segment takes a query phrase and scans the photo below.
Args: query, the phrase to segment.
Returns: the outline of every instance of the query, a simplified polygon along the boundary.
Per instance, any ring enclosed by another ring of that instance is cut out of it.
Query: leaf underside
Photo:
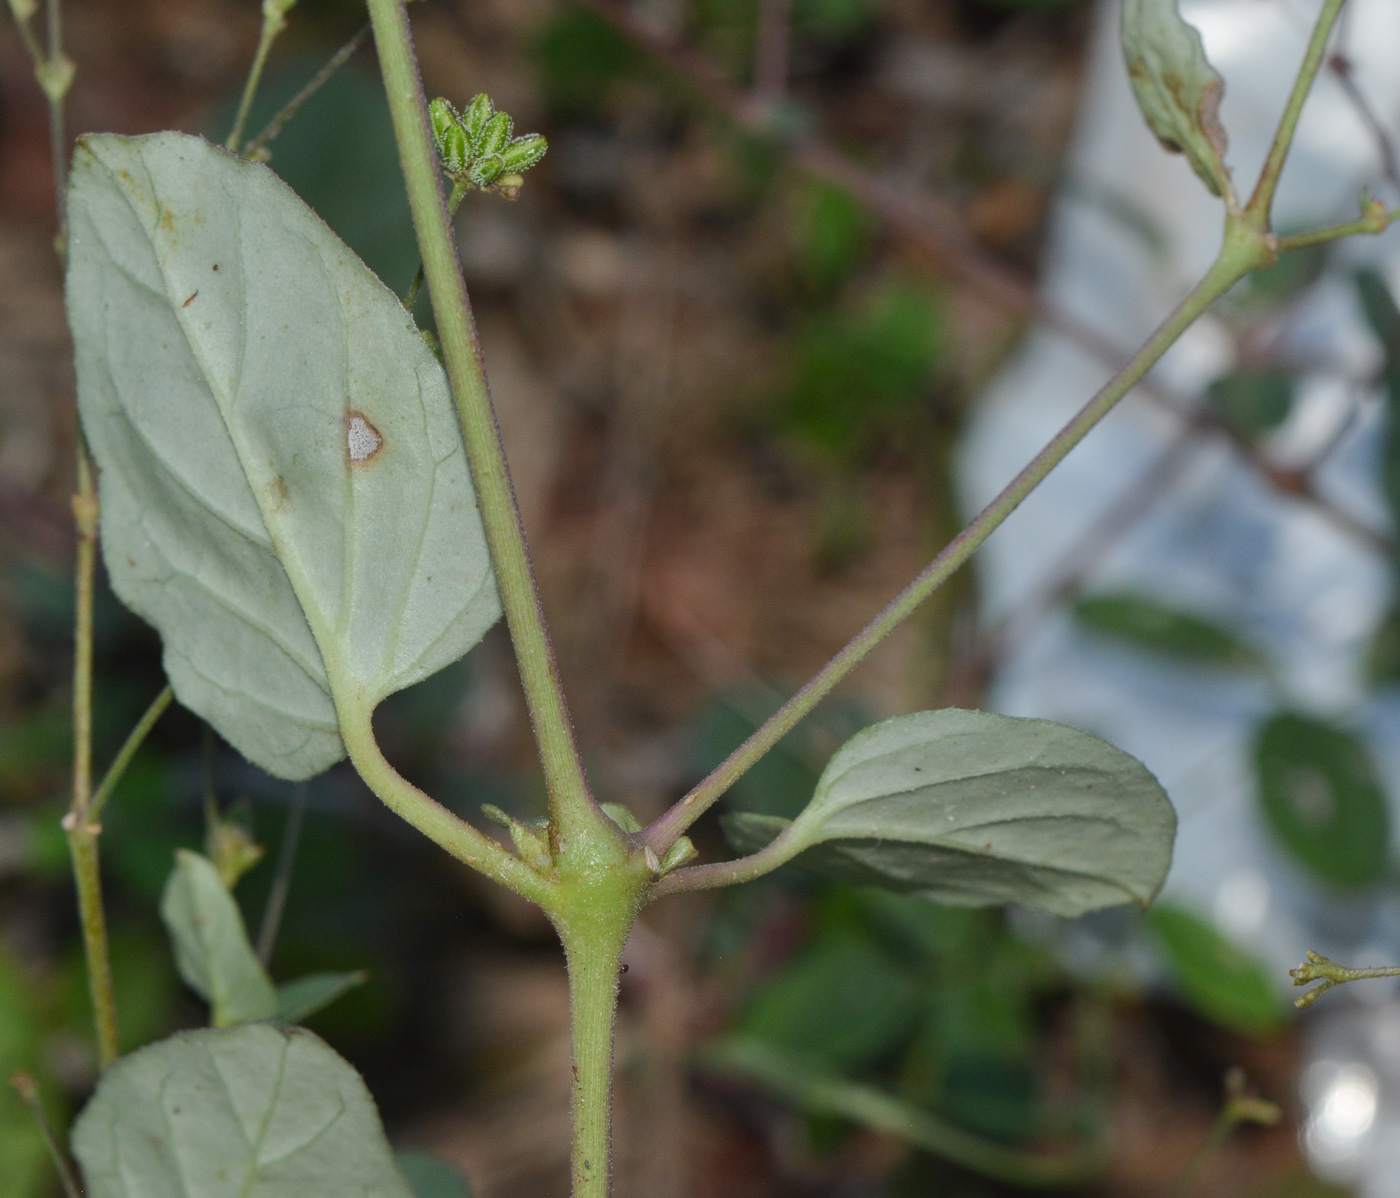
[[[392,1158],[377,1111],[363,1081],[348,1064],[310,1032],[256,1023],[178,1034],[121,1059],[107,1071],[73,1131],[73,1149],[82,1169],[88,1198],[370,1198],[413,1198]]]
[[[949,709],[889,719],[857,735],[834,756],[822,776],[811,804],[794,823],[792,837],[803,848],[795,863],[853,882],[917,894],[950,906],[978,906],[1015,903],[1067,917],[1128,902],[1147,903],[1156,896],[1170,863],[1176,816],[1160,785],[1140,762],[1096,737],[1057,723]],[[726,831],[740,852],[759,849],[789,825],[777,817],[737,814],[725,819]]]
[[[68,311],[75,342],[80,414],[99,471],[103,554],[116,594],[162,634],[165,670],[178,697],[256,764],[285,779],[309,778],[343,756],[336,707],[373,704],[453,662],[479,640],[501,609],[445,375],[398,300],[268,168],[239,159],[195,137],[163,132],[146,137],[88,136],[79,140],[71,174]]]
[[[1129,77],[1140,107],[1153,132],[1167,149],[1185,154],[1198,175],[1216,196],[1230,194],[1230,175],[1224,161],[1228,140],[1217,115],[1224,90],[1224,81],[1207,60],[1199,31],[1180,17],[1177,0],[1123,0],[1121,36]]]

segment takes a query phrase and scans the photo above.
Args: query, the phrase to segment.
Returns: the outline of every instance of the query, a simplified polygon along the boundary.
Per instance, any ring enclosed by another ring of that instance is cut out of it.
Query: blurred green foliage
[[[1169,970],[1183,998],[1201,1015],[1227,1029],[1263,1038],[1279,1031],[1285,1024],[1284,1004],[1266,966],[1222,935],[1211,922],[1173,904],[1157,901],[1147,915],[1147,924],[1164,950]]]
[[[1294,856],[1322,880],[1337,887],[1353,889],[1378,882],[1385,872],[1389,861],[1390,817],[1388,802],[1365,744],[1353,733],[1320,720],[1295,713],[1279,713],[1270,718],[1259,731],[1255,744],[1255,762],[1262,808],[1272,828]]]
[[[1285,369],[1268,367],[1240,368],[1213,381],[1207,389],[1207,398],[1219,414],[1240,432],[1250,437],[1256,437],[1277,428],[1288,418],[1293,406],[1296,384],[1293,374]]]
[[[904,1100],[990,1137],[1014,1143],[1034,1134],[1046,1119],[1036,1062],[1043,1027],[1039,1009],[1045,998],[1067,984],[1048,954],[1012,936],[999,912],[944,908],[891,893],[829,885],[818,892],[804,946],[754,993],[734,1025],[734,1035],[758,1044],[814,1075],[877,1081]]]
[[[919,284],[885,279],[849,310],[817,313],[798,332],[793,352],[792,378],[780,414],[783,429],[796,439],[839,461],[856,459],[879,438],[918,426],[918,405],[926,399],[947,358],[948,338],[945,318],[931,294]]]
[[[1115,592],[1086,596],[1075,602],[1073,612],[1078,621],[1093,632],[1177,660],[1194,664],[1238,668],[1259,666],[1260,655],[1230,630],[1217,623],[1138,594]]]
[[[551,116],[557,120],[575,119],[595,114],[614,85],[642,67],[642,57],[636,49],[601,18],[586,10],[567,4],[557,7],[537,38],[534,55],[544,96]]]

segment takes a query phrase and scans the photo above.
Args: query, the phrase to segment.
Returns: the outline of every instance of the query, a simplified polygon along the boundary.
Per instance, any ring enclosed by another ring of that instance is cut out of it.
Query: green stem
[[[1203,312],[1245,274],[1276,259],[1270,239],[1249,229],[1237,216],[1228,222],[1225,243],[1212,268],[1125,367],[1083,407],[988,506],[925,568],[900,594],[766,722],[690,792],[642,833],[644,843],[660,856],[753,765],[796,726],[813,708],[904,620],[958,570],[1019,505],[1147,372]]]
[[[76,884],[80,919],[82,929],[91,1003],[93,1008],[99,1065],[104,1071],[119,1057],[119,1040],[116,1005],[106,924],[102,896],[98,846],[99,826],[76,819],[71,812],[64,820]]]
[[[149,733],[172,702],[173,692],[168,684],[155,698],[132,730],[103,777],[88,806],[88,819],[92,822],[98,821],[103,808],[123,776],[131,761]]]
[[[789,823],[783,831],[761,850],[736,859],[680,868],[665,875],[653,884],[648,891],[649,902],[676,893],[720,888],[755,880],[778,868],[800,853],[807,845],[792,837],[793,824]]]
[[[21,1099],[30,1110],[37,1124],[56,1170],[66,1198],[82,1198],[82,1191],[45,1111],[33,1079],[25,1074],[17,1074],[11,1080]]]
[[[1297,969],[1289,972],[1296,986],[1305,986],[1314,981],[1321,981],[1320,985],[1307,992],[1295,1001],[1295,1006],[1301,1009],[1311,1005],[1326,991],[1334,986],[1358,980],[1383,978],[1400,977],[1400,967],[1373,967],[1351,968],[1341,966],[1313,951],[1309,951],[1303,964]]]
[[[1271,228],[1273,202],[1304,104],[1324,59],[1326,46],[1345,0],[1325,0],[1316,22],[1301,66],[1253,194],[1245,210],[1245,216],[1257,231],[1266,232]]]
[[[341,734],[353,766],[374,794],[399,816],[457,859],[535,903],[548,908],[551,885],[522,861],[402,777],[384,757],[373,734],[371,713],[360,708],[342,692],[335,694]]]
[[[601,921],[564,940],[569,976],[573,1068],[571,1169],[573,1198],[606,1198],[610,1192],[613,1055],[618,987],[622,953],[632,920]]]
[[[75,589],[73,716],[74,733],[72,798],[69,811],[63,822],[67,835],[75,880],[100,1064],[105,1070],[119,1055],[116,1005],[102,896],[97,841],[101,828],[91,816],[91,717],[93,654],[93,605],[98,519],[98,503],[90,460],[80,436],[78,447],[77,486],[73,507],[78,536]]]
[[[425,277],[424,266],[421,259],[409,288],[402,301],[404,308],[412,314]],[[464,184],[459,182],[454,184],[448,200],[448,208],[449,218],[454,217],[469,188]]]
[[[1379,205],[1354,221],[1296,234],[1280,237],[1278,243],[1279,253],[1284,253],[1357,235],[1374,235],[1382,233],[1400,216],[1400,209],[1390,211]]]
[[[404,0],[369,0],[369,9],[415,227],[438,328],[503,603],[548,790],[552,834],[564,843],[617,838],[616,828],[598,808],[590,792],[575,741],[536,587],[526,542],[492,406],[473,319],[443,193],[439,166],[431,135]]]
[[[277,137],[285,126],[296,114],[339,70],[357,51],[370,32],[370,24],[366,24],[343,45],[296,95],[283,106],[244,150],[244,157],[255,158]]]
[[[263,74],[270,49],[278,36],[286,26],[285,14],[293,2],[279,3],[274,0],[263,0],[263,18],[258,45],[245,84],[232,128],[226,142],[226,147],[232,154],[238,154],[244,129]]]
[[[1224,1106],[1214,1122],[1201,1146],[1171,1188],[1167,1198],[1186,1198],[1206,1167],[1238,1127],[1248,1123],[1264,1126],[1271,1126],[1277,1123],[1283,1113],[1275,1103],[1250,1095],[1241,1093],[1228,1095]],[[1227,1085],[1236,1079],[1242,1085],[1243,1079],[1241,1072],[1233,1071]]]

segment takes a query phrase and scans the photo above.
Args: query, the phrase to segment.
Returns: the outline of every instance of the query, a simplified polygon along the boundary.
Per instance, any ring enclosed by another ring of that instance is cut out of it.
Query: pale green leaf
[[[1168,150],[1185,154],[1198,175],[1215,195],[1231,195],[1230,173],[1224,162],[1228,139],[1217,115],[1225,84],[1207,60],[1199,31],[1181,18],[1176,0],[1123,0],[1121,35],[1129,76],[1140,107],[1153,132]]]
[[[278,1014],[278,999],[271,982],[250,945],[239,908],[210,860],[189,850],[178,850],[176,867],[168,879],[159,909],[172,941],[177,967],[182,979],[211,1005],[211,1022],[217,1027],[269,1018]]]
[[[268,168],[233,157],[198,138],[163,132],[146,137],[88,136],[78,142],[71,179],[68,295],[83,429],[99,466],[103,550],[114,590],[163,635],[165,668],[178,697],[255,763],[284,778],[307,778],[343,756],[336,708],[366,711],[385,696],[441,669],[472,646],[499,615],[499,601],[445,375],[398,300]]]
[[[1128,902],[1149,903],[1160,887],[1170,863],[1176,819],[1165,792],[1140,762],[1096,737],[1056,723],[945,708],[884,721],[858,734],[833,756],[818,784],[812,802],[793,823],[790,836],[799,864],[857,883],[916,893],[946,905],[971,906],[1016,903],[1066,917]],[[725,828],[740,851],[754,851],[788,828],[788,820],[739,813],[726,819]]]
[[[416,1198],[471,1198],[472,1192],[465,1178],[453,1167],[439,1158],[428,1153],[413,1149],[401,1149],[395,1153],[396,1162],[410,1186]]]
[[[122,1058],[103,1075],[95,1094],[75,1125],[72,1144],[84,1176],[87,1198],[375,1198],[414,1198],[390,1152],[377,1111],[363,1082],[349,1065],[312,1033],[264,1023],[179,1034]]]
[[[277,1017],[288,1024],[300,1023],[368,980],[369,974],[363,970],[350,972],[322,972],[310,974],[279,986],[276,991]]]

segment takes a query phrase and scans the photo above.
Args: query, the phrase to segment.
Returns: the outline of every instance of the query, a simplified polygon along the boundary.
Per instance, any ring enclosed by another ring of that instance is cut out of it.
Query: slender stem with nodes
[[[1327,43],[1346,0],[1325,0],[1316,22],[1302,63],[1254,191],[1246,208],[1246,216],[1257,230],[1266,231],[1271,228],[1273,202],[1303,107],[1317,74],[1324,62]]]
[[[264,0],[262,8],[263,18],[258,45],[245,84],[232,128],[225,144],[230,153],[239,154],[244,129],[259,87],[269,53],[275,40],[286,27],[286,14],[294,4],[296,0]]]
[[[301,90],[278,111],[262,130],[245,147],[244,156],[250,158],[260,158],[264,150],[280,133],[285,126],[297,113],[353,56],[369,35],[371,26],[367,23],[344,44],[333,55]]]
[[[589,789],[568,712],[540,602],[525,537],[491,401],[485,371],[446,204],[404,0],[368,0],[376,44],[428,286],[502,600],[547,785],[552,836],[567,844],[617,838],[616,828],[599,809]]]
[[[122,778],[131,761],[149,733],[173,700],[173,692],[168,683],[152,702],[132,730],[92,795],[88,808],[88,819],[94,822],[98,820],[103,808]]]

